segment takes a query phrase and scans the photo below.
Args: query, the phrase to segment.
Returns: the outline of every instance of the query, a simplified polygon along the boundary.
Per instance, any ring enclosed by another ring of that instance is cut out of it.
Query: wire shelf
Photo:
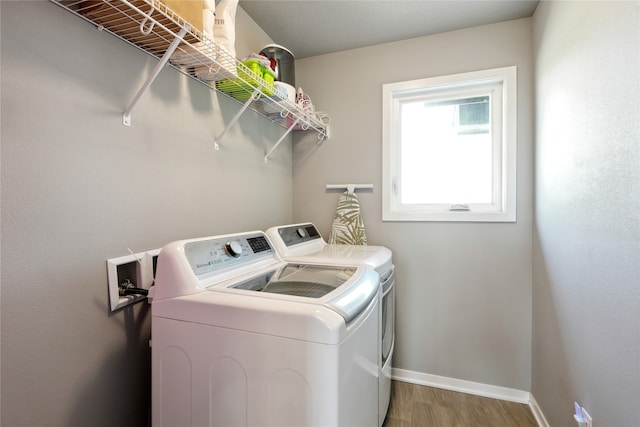
[[[318,133],[318,138],[322,140],[328,138],[328,125],[316,114],[287,99],[285,95],[278,92],[272,83],[268,83],[259,75],[239,61],[223,47],[215,43],[159,0],[50,0],[53,2],[92,23],[100,30],[105,30],[160,60],[157,72],[167,63],[181,72],[224,94],[244,105],[242,112],[248,107],[288,130],[287,134],[292,130],[311,130]],[[132,101],[130,109],[136,104]]]

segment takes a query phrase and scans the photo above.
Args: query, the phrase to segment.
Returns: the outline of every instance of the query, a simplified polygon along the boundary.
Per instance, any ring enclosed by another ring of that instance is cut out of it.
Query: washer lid
[[[361,311],[365,309],[377,293],[379,280],[378,275],[374,272],[366,268],[352,266],[289,264],[285,264],[277,268],[230,285],[226,288],[261,293],[263,297],[289,299],[293,301],[321,304],[339,313],[347,323],[354,319]]]

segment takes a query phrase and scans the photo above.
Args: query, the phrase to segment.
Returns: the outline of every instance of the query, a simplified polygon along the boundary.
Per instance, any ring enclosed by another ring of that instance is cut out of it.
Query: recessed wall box
[[[134,287],[148,289],[151,284],[153,279],[149,272],[151,271],[148,266],[149,258],[145,257],[146,253],[137,253],[107,260],[108,287],[109,291],[110,309],[112,312],[131,304],[146,300],[146,296],[140,295],[120,295],[120,287],[125,284],[129,284]]]

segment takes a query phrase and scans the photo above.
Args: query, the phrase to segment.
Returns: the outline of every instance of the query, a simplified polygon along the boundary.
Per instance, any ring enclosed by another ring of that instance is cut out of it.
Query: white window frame
[[[443,221],[516,222],[516,144],[517,126],[517,66],[486,70],[387,84],[383,84],[383,208],[382,217],[383,221]],[[441,97],[474,96],[478,93],[477,89],[493,91],[497,86],[501,89],[497,93],[497,102],[492,101],[491,118],[492,133],[499,136],[498,142],[493,144],[494,172],[493,186],[494,202],[489,204],[464,204],[460,205],[438,204],[402,204],[400,198],[402,184],[400,178],[401,164],[400,151],[401,147],[400,122],[401,105],[406,102],[413,102],[417,99],[433,100]],[[497,113],[495,108],[501,109],[501,113]]]

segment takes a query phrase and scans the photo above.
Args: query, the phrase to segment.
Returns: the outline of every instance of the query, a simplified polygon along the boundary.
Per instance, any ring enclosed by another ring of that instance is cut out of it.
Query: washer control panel
[[[261,259],[274,257],[274,250],[270,245],[265,235],[261,233],[253,233],[255,234],[235,235],[185,243],[184,247],[185,255],[195,275],[199,276],[232,266],[236,266],[257,261]]]
[[[309,223],[310,224],[303,224],[280,228],[277,230],[280,236],[287,247],[301,243],[314,240],[321,239],[321,236],[317,229],[313,224]]]

